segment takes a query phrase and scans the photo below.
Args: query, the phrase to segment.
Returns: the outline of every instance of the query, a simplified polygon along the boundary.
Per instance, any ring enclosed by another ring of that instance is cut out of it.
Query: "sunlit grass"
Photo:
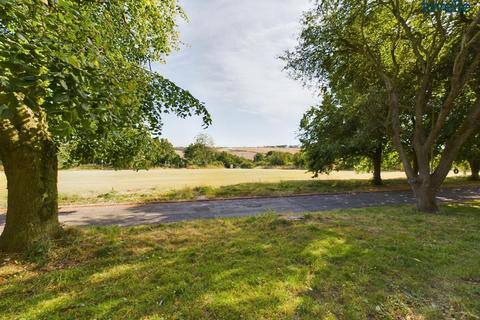
[[[171,190],[167,192],[162,191],[156,188],[141,192],[120,192],[113,190],[109,192],[95,196],[60,195],[60,203],[64,205],[73,204],[106,203],[139,202],[166,201],[208,199],[222,199],[248,197],[271,196],[285,196],[303,194],[326,193],[357,191],[379,191],[410,190],[410,188],[404,179],[389,179],[384,181],[384,185],[380,186],[373,186],[369,180],[361,179],[355,180],[300,180],[284,181],[268,183],[245,183],[214,187],[210,186],[184,187],[184,188]],[[451,187],[475,185],[480,185],[480,183],[470,181],[465,178],[448,178],[444,184],[445,187]]]
[[[196,221],[154,226],[71,229],[55,242],[39,244],[25,255],[12,257],[0,256],[0,319],[303,319],[477,319],[480,315],[480,207],[478,202],[467,205],[444,206],[440,215],[423,215],[407,207],[393,207],[347,210],[306,215],[304,220],[293,220],[271,214],[260,217]]]
[[[63,170],[59,172],[59,197],[60,205],[104,203],[139,202],[224,198],[259,196],[280,196],[307,193],[355,191],[381,191],[403,189],[408,189],[406,181],[402,172],[384,172],[385,185],[381,187],[373,187],[370,182],[371,174],[356,174],[351,171],[345,171],[333,172],[329,175],[321,175],[315,179],[311,179],[312,174],[301,170],[263,169],[151,169],[153,170],[136,172],[132,170],[113,171],[109,170]],[[0,172],[0,209],[6,207],[7,188],[4,174]],[[446,185],[463,185],[472,184],[464,176],[447,178]]]

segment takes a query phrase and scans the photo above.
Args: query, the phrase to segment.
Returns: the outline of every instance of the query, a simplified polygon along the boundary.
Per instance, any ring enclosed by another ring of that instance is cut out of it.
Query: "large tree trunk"
[[[437,187],[427,182],[422,182],[424,183],[414,185],[413,188],[416,200],[416,207],[418,211],[429,213],[435,213],[439,210],[436,199]]]
[[[50,142],[45,142],[39,150],[34,151],[28,147],[16,150],[3,157],[4,169],[7,177],[8,199],[8,205],[5,228],[0,238],[0,249],[7,251],[20,251],[26,248],[35,241],[44,238],[49,238],[59,230],[57,195],[57,159],[55,146]]]
[[[57,148],[51,140],[48,135],[36,130],[41,127],[29,113],[25,111],[22,115],[22,126],[15,126],[5,122],[0,124],[0,158],[2,159],[7,180],[8,196],[8,205],[5,228],[0,237],[0,250],[7,251],[22,251],[38,240],[50,238],[60,230],[58,219],[57,184]]]
[[[377,186],[379,186],[383,184],[383,182],[381,176],[382,155],[382,148],[378,147],[372,157],[373,167],[373,178],[372,183]]]
[[[478,159],[471,159],[473,160],[469,160],[469,163],[471,171],[471,175],[470,179],[476,181],[480,180],[480,174],[479,176],[480,166],[480,160]]]
[[[418,166],[418,172],[415,178],[409,180],[416,198],[416,204],[417,210],[427,213],[435,213],[439,211],[436,198],[436,194],[445,177],[435,179],[431,173],[430,164],[430,155],[428,151],[422,150],[416,150],[415,153],[416,162]]]

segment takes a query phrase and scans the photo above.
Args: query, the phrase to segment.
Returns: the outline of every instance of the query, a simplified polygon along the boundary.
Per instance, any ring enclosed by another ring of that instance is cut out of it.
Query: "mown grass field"
[[[123,170],[119,171],[107,170],[63,170],[59,172],[60,205],[79,204],[133,202],[143,202],[167,200],[183,200],[213,198],[226,198],[248,196],[279,196],[306,193],[356,191],[403,189],[408,188],[405,181],[403,172],[384,172],[386,185],[379,188],[372,187],[369,182],[371,174],[357,174],[351,171],[345,171],[333,172],[329,175],[321,175],[315,179],[310,178],[313,174],[300,170],[264,169],[154,169],[146,171]],[[0,173],[0,208],[5,208],[7,195],[5,175]],[[456,178],[452,177],[445,183],[452,185],[465,185],[470,183],[464,178]]]
[[[59,175],[59,190],[61,203],[88,203],[118,201],[124,200],[133,201],[144,198],[155,199],[172,190],[184,190],[197,187],[217,187],[242,183],[273,183],[282,181],[311,180],[312,174],[302,170],[262,169],[153,169],[148,171],[120,170],[60,170]],[[330,175],[323,175],[315,180],[338,179],[342,180],[351,179],[371,179],[369,174],[357,174],[347,171],[334,172]],[[0,207],[6,208],[6,178],[0,171]],[[405,176],[400,172],[386,173],[386,177],[396,178]]]
[[[248,319],[478,319],[480,315],[480,204],[443,206],[440,215],[422,215],[409,207],[389,207],[338,211],[307,215],[304,220],[291,220],[273,214],[257,217],[195,221],[155,226],[70,229],[55,242],[39,244],[25,255],[10,257],[0,255],[0,319]]]

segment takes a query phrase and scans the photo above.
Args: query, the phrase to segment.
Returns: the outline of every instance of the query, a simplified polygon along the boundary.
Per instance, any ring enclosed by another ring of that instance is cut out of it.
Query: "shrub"
[[[290,165],[292,162],[292,155],[289,153],[285,152],[273,151],[269,151],[266,155],[265,160],[269,165],[274,166],[281,166]]]
[[[306,159],[304,153],[300,151],[294,154],[293,153],[292,159],[293,165],[297,168],[306,168]]]
[[[193,143],[188,146],[184,151],[184,157],[190,165],[203,166],[207,166],[213,163],[216,159],[216,152],[214,148],[201,143]]]
[[[261,153],[256,153],[253,160],[255,162],[263,162],[265,159],[265,155]]]

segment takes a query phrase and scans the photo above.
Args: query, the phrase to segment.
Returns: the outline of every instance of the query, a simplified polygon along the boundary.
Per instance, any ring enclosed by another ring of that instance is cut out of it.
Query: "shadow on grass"
[[[478,316],[480,312],[480,251],[480,211],[478,207],[449,206],[444,208],[446,214],[435,216],[422,215],[404,207],[348,210],[306,216],[306,220],[292,221],[273,215],[237,219],[209,220],[158,226],[93,228],[78,231],[58,241],[50,251],[47,265],[39,266],[25,262],[6,262],[0,268],[0,318],[59,319],[324,319],[332,318],[347,319],[423,318],[440,319],[452,315],[458,318]]]

